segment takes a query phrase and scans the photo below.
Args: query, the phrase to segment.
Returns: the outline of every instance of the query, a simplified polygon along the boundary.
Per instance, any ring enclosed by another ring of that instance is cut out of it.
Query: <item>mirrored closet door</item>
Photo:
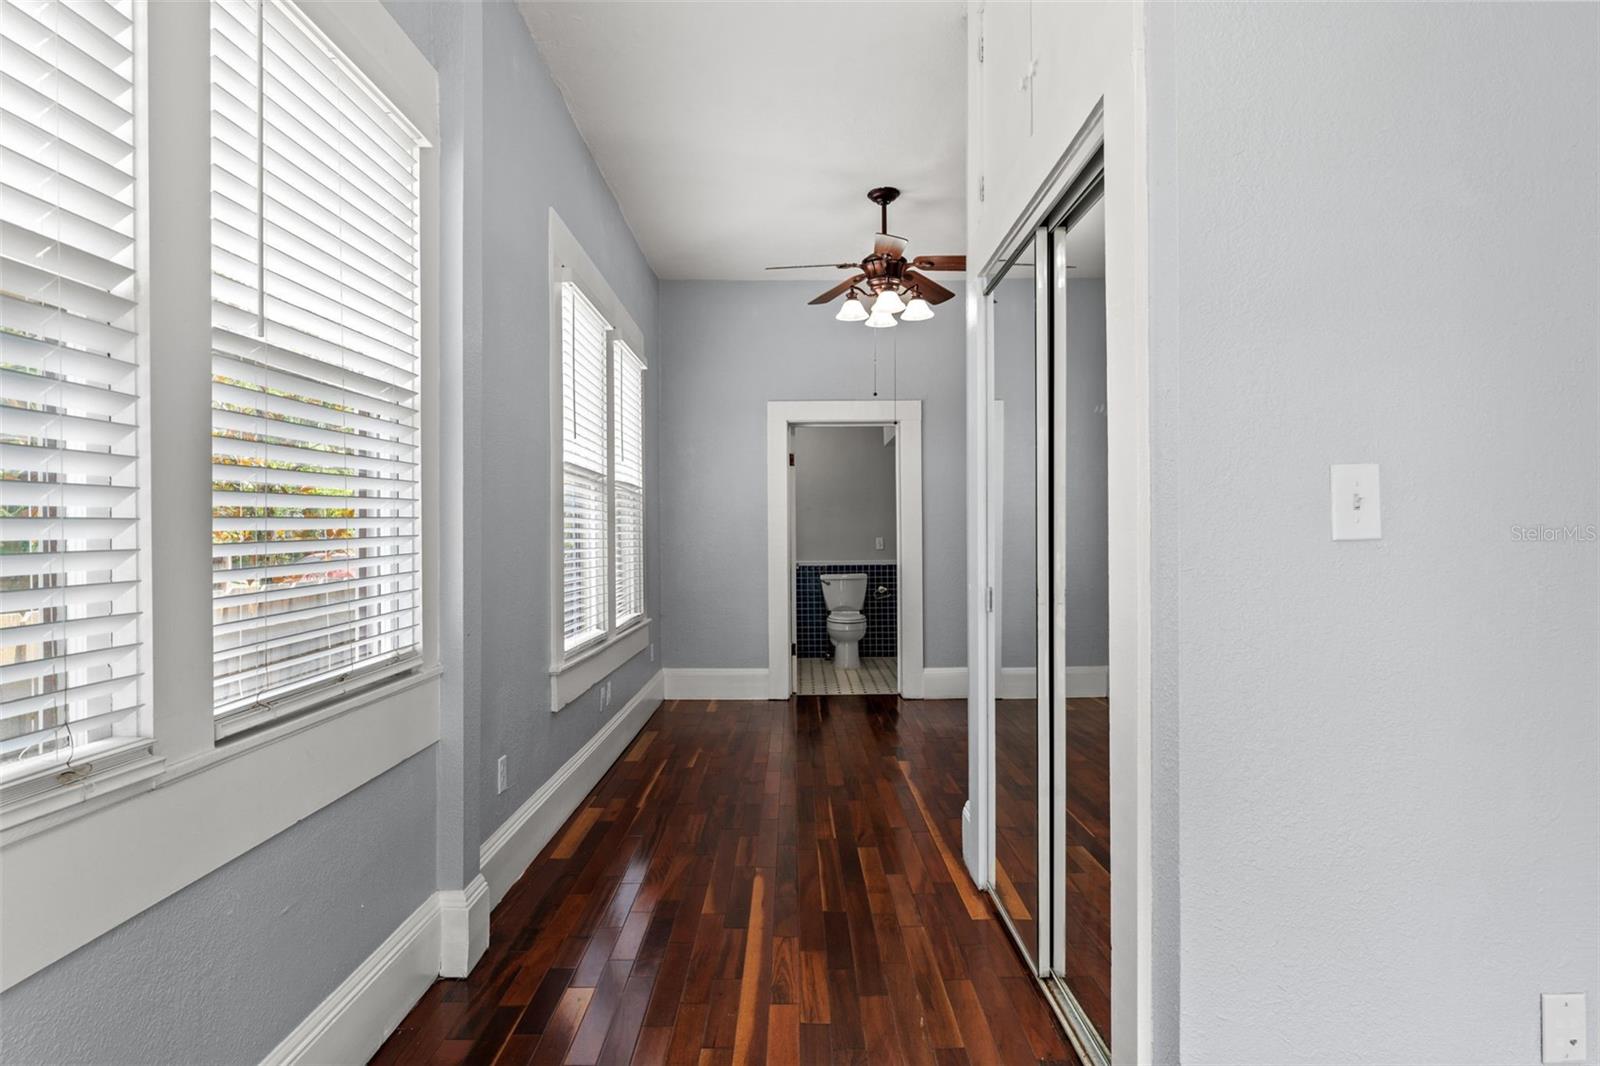
[[[989,294],[993,360],[993,396],[990,413],[991,586],[994,590],[995,794],[995,895],[1011,931],[1037,971],[1043,972],[1040,881],[1050,851],[1040,818],[1042,792],[1047,786],[1048,731],[1044,721],[1045,701],[1040,691],[1042,638],[1046,635],[1039,575],[1048,531],[1048,509],[1043,505],[1047,466],[1038,461],[1040,439],[1036,431],[1046,393],[1040,386],[1048,367],[1041,357],[1040,306],[1045,272],[1037,268],[1049,253],[1043,230],[1025,245]]]
[[[1052,230],[1051,358],[1052,362],[1052,583],[1056,593],[1052,625],[1053,691],[1053,874],[1050,880],[1056,942],[1051,953],[1054,973],[1067,994],[1067,1005],[1106,1047],[1111,1035],[1110,797],[1108,665],[1109,661],[1105,267],[1104,206],[1097,182]]]
[[[1111,1028],[1108,572],[1105,250],[1102,181],[1096,169],[1083,177],[1037,229],[1019,239],[1008,263],[988,280],[991,380],[989,459],[990,574],[994,598],[992,624],[994,866],[991,890],[1011,934],[1051,992],[1083,1058],[1108,1063]]]

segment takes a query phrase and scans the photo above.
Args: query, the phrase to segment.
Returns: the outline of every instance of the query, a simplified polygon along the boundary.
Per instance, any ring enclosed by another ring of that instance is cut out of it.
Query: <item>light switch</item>
[[[1585,994],[1543,994],[1541,998],[1542,1063],[1560,1063],[1581,1062],[1586,1059],[1586,1042],[1587,1028]]]
[[[1337,464],[1330,467],[1332,535],[1334,541],[1376,539],[1381,538],[1381,520],[1378,464]]]
[[[882,537],[877,537],[875,541],[875,546],[876,550],[883,550],[885,545],[884,538]]]

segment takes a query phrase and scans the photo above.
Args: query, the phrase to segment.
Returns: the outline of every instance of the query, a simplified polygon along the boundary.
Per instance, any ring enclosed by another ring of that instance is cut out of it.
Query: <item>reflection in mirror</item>
[[[1055,262],[1060,268],[1056,295],[1061,351],[1056,354],[1062,409],[1056,419],[1062,437],[1055,491],[1060,495],[1060,541],[1063,554],[1063,655],[1065,699],[1060,714],[1064,775],[1064,883],[1056,888],[1064,945],[1061,975],[1087,1018],[1110,1045],[1110,960],[1109,704],[1105,686],[1108,661],[1108,564],[1106,370],[1106,318],[1104,268],[1104,209],[1101,201],[1053,235]]]
[[[999,618],[995,652],[995,889],[1000,903],[1034,965],[1039,965],[1039,869],[1040,835],[1039,718],[1036,686],[1038,637],[1035,407],[1036,351],[1036,301],[1034,257],[1031,246],[992,290],[994,389],[991,492],[995,494],[995,609]]]

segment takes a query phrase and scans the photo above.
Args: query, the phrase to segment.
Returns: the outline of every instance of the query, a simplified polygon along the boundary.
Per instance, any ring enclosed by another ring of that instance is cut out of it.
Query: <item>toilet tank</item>
[[[864,602],[867,580],[867,575],[863,573],[825,573],[820,575],[825,603],[830,611],[839,609],[860,610]]]

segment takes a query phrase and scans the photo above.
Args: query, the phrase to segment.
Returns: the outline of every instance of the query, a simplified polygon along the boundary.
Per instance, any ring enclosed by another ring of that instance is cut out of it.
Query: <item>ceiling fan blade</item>
[[[878,233],[875,239],[874,254],[890,258],[900,258],[906,244],[906,238],[886,233]]]
[[[911,267],[921,270],[952,271],[964,271],[966,267],[966,257],[962,255],[936,255],[932,256],[918,256],[910,263]]]
[[[954,297],[955,293],[914,270],[907,270],[903,276],[905,281],[915,287],[919,295],[930,304],[939,304]]]
[[[858,274],[841,283],[808,302],[812,305],[818,305],[827,303],[848,290],[859,282],[865,279],[865,274]]]
[[[768,270],[809,269],[837,268],[842,269],[859,269],[860,264],[855,262],[829,263],[771,266],[764,268]]]

